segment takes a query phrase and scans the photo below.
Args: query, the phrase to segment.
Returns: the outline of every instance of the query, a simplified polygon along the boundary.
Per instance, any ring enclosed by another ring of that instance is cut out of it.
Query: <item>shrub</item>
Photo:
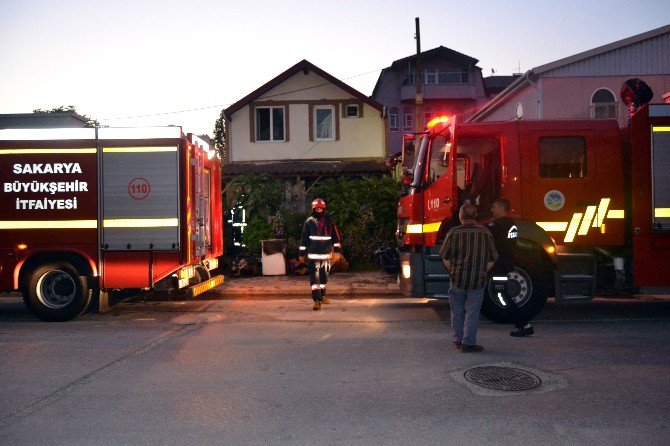
[[[317,196],[326,200],[328,212],[337,225],[341,235],[344,254],[354,268],[372,263],[374,252],[381,245],[393,243],[393,235],[396,225],[396,201],[400,186],[397,180],[389,177],[375,177],[364,176],[330,178],[317,183],[309,192],[308,203]],[[236,183],[229,194],[229,204],[242,203],[247,211],[248,220],[243,239],[248,249],[255,254],[260,254],[261,245],[260,241],[265,239],[282,238],[287,241],[287,254],[289,258],[297,257],[303,224],[309,212],[293,212],[284,208],[283,180],[271,179],[264,175],[244,175],[237,178]]]

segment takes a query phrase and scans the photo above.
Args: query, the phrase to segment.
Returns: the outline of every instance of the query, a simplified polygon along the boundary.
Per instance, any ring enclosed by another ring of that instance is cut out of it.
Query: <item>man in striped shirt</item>
[[[460,208],[459,217],[462,225],[454,228],[449,231],[440,250],[440,255],[449,273],[451,283],[449,293],[452,332],[454,345],[464,353],[481,351],[485,348],[477,343],[476,335],[479,324],[479,314],[483,300],[488,271],[492,268],[498,255],[495,248],[493,237],[489,231],[476,223],[477,211],[476,206],[466,203]]]

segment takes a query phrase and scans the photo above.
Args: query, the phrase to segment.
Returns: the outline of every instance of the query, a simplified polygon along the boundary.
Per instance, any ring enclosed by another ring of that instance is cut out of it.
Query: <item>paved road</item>
[[[589,304],[556,306],[551,301],[535,323],[537,335],[526,340],[509,337],[510,327],[482,321],[479,339],[487,351],[477,354],[462,354],[452,347],[449,339],[448,306],[445,302],[410,299],[337,299],[321,312],[313,312],[307,299],[254,299],[122,303],[107,315],[89,315],[70,323],[40,323],[25,312],[19,299],[0,300],[0,445],[264,444],[666,444],[670,434],[670,300],[600,299]],[[464,373],[489,365],[536,376],[543,382],[535,389],[516,392],[493,390],[466,381]]]

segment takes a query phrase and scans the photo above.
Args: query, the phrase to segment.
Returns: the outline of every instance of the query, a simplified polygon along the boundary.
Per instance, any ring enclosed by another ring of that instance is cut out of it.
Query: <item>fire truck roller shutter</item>
[[[176,144],[171,146],[137,147],[103,147],[103,247],[107,250],[178,250],[180,246],[179,208],[180,202],[178,148]]]
[[[44,321],[67,321],[78,317],[88,309],[92,298],[92,293],[88,285],[87,277],[82,275],[71,263],[64,261],[55,261],[39,264],[27,274],[22,287],[25,305],[35,316]]]
[[[539,227],[533,223],[523,220],[514,220],[519,232],[513,256],[514,270],[508,274],[508,293],[516,302],[523,317],[531,319],[537,315],[543,308],[549,295],[553,293],[553,275],[554,265],[553,254],[547,253],[556,247],[553,240]],[[512,313],[501,301],[493,290],[491,279],[489,281],[482,306],[482,313],[491,320],[502,323],[512,323]]]

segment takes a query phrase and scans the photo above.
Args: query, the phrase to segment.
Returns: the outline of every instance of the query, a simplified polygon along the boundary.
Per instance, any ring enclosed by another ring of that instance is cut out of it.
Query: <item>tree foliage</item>
[[[262,218],[264,219],[273,214],[280,208],[284,201],[284,185],[282,180],[277,179],[273,179],[263,174],[247,174],[236,177],[233,184],[229,189],[228,194],[228,205],[242,204],[250,215],[249,218]]]
[[[34,109],[32,113],[39,114],[62,113],[72,113],[76,114],[80,116],[86,120],[85,127],[100,127],[100,124],[98,120],[79,113],[76,111],[76,107],[72,105],[67,106],[60,106],[49,110],[39,109]]]
[[[317,184],[310,192],[312,198],[320,197],[326,201],[329,214],[338,225],[342,236],[343,252],[353,265],[373,263],[374,251],[382,245],[389,245],[393,243],[396,224],[396,202],[400,186],[398,182],[390,177],[364,176],[361,177],[341,177],[329,179]]]
[[[354,268],[372,263],[374,252],[379,246],[393,243],[393,235],[396,225],[396,198],[401,185],[391,177],[361,176],[363,177],[343,177],[327,179],[316,184],[309,192],[308,203],[317,196],[326,200],[328,212],[339,228],[343,246],[343,253]],[[250,175],[239,176],[229,190],[229,205],[240,203],[246,208],[248,225],[243,236],[245,243],[252,253],[260,253],[260,241],[264,239],[281,238],[287,241],[288,257],[296,257],[302,226],[309,212],[295,212],[289,210],[284,199],[284,180],[273,179],[263,175]]]
[[[215,147],[219,154],[221,158],[222,162],[227,162],[227,142],[226,138],[227,130],[226,122],[224,119],[224,111],[222,110],[218,119],[216,120],[214,130],[214,135]]]

